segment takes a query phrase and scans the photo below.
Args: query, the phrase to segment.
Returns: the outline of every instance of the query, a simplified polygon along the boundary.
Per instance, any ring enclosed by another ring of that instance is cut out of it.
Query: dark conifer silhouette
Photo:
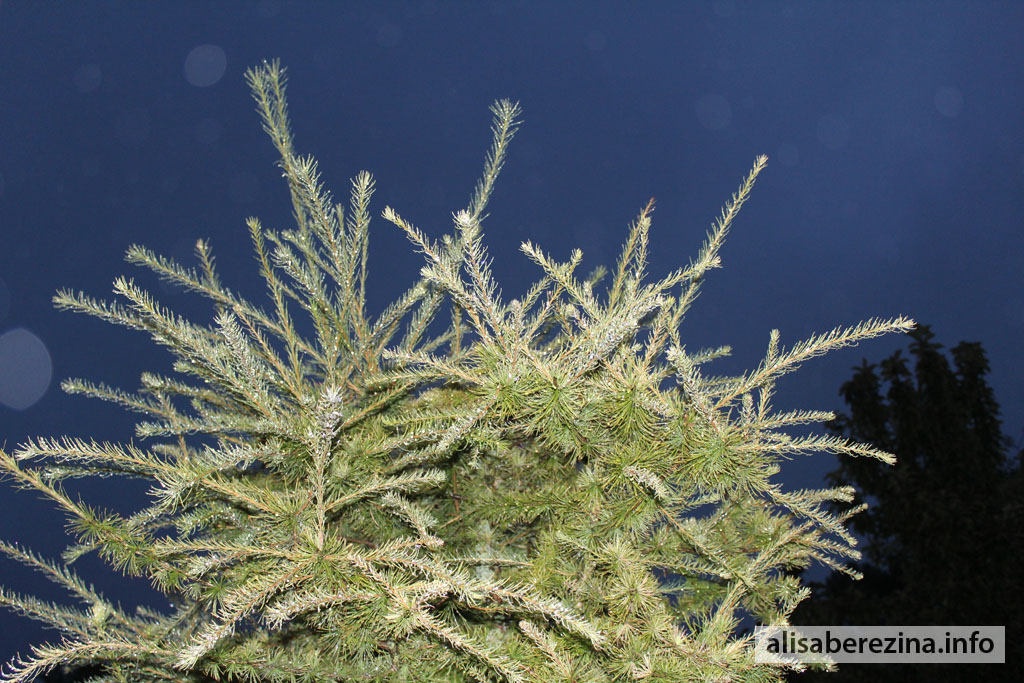
[[[990,368],[980,342],[963,342],[952,349],[952,366],[928,326],[922,325],[909,333],[912,365],[900,351],[876,366],[865,361],[839,390],[851,411],[830,423],[830,430],[874,445],[898,456],[894,468],[869,459],[844,459],[828,477],[832,484],[853,484],[870,509],[851,519],[851,528],[862,541],[863,559],[856,567],[865,575],[861,582],[833,574],[794,615],[795,624],[876,625],[1006,625],[1008,664],[980,667],[973,665],[844,665],[838,672],[794,674],[793,680],[861,681],[1024,680],[1019,661],[1009,661],[1020,635],[1021,456],[1002,432],[998,404],[986,378]]]

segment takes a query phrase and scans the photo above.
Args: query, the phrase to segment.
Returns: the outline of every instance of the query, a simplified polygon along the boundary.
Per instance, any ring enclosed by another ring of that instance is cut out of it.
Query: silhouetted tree
[[[894,467],[869,459],[843,459],[838,469],[827,476],[833,485],[853,484],[870,508],[852,519],[849,526],[862,541],[863,560],[856,565],[865,576],[860,582],[835,573],[794,614],[794,624],[873,625],[1006,625],[1008,664],[986,665],[981,673],[976,665],[844,665],[836,673],[810,672],[793,676],[795,680],[860,681],[1024,680],[1019,661],[1009,661],[1020,634],[1021,588],[1019,562],[1022,540],[1020,453],[1011,459],[1012,444],[1002,433],[998,405],[986,378],[989,366],[980,342],[962,342],[952,350],[952,367],[928,326],[922,325],[910,333],[913,368],[899,351],[877,366],[864,361],[839,391],[851,411],[829,424],[831,430],[895,454],[899,460]]]

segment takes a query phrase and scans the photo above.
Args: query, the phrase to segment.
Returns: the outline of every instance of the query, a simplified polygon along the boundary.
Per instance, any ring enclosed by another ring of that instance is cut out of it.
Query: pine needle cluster
[[[75,538],[63,562],[94,552],[119,571],[146,578],[175,601],[172,611],[127,613],[89,587],[68,568],[8,543],[0,551],[65,586],[83,606],[75,609],[2,590],[0,602],[61,631],[61,640],[12,660],[1,679],[18,683],[62,665],[102,665],[96,681],[366,681],[453,682],[774,681],[784,672],[756,662],[743,620],[779,626],[807,594],[795,572],[817,560],[841,571],[858,554],[844,524],[855,508],[836,516],[828,503],[853,500],[853,489],[785,491],[773,479],[787,455],[819,451],[890,460],[889,454],[835,436],[793,437],[784,428],[832,419],[830,412],[771,410],[774,382],[812,357],[883,333],[911,329],[908,318],[870,321],[783,347],[773,330],[761,365],[740,377],[710,376],[703,368],[730,349],[688,351],[678,330],[766,160],[761,156],[712,226],[695,260],[655,282],[646,281],[652,202],[639,211],[607,287],[597,290],[605,271],[579,278],[580,250],[561,263],[530,241],[521,246],[542,276],[522,297],[503,302],[480,231],[488,201],[519,123],[520,107],[504,99],[493,104],[493,143],[468,208],[454,214],[453,231],[436,242],[389,206],[382,212],[426,258],[417,282],[375,318],[366,311],[367,249],[374,179],[365,171],[354,177],[347,209],[325,192],[315,161],[294,151],[281,66],[267,63],[246,73],[265,129],[276,147],[291,196],[296,229],[276,232],[249,218],[248,228],[271,308],[259,308],[222,286],[206,242],[197,242],[198,267],[188,268],[134,245],[126,259],[213,300],[213,324],[192,323],[168,310],[128,278],[115,280],[115,304],[61,290],[55,305],[146,332],[175,355],[174,376],[143,373],[137,394],[82,380],[66,380],[64,390],[115,402],[144,415],[135,432],[148,446],[37,438],[0,457],[6,479],[51,498],[70,518]],[[151,504],[128,517],[89,506],[64,490],[64,480],[95,474],[143,478],[150,484]],[[313,335],[302,335],[294,314],[308,315]]]

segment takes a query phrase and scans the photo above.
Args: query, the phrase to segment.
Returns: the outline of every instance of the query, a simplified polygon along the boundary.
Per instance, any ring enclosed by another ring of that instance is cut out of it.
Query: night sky
[[[1019,441],[1024,433],[1024,393],[1017,349],[1023,336],[1024,92],[1024,3],[1018,2],[503,2],[64,2],[0,0],[0,441],[8,452],[28,437],[70,435],[125,443],[137,418],[112,404],[63,394],[59,381],[76,376],[135,391],[142,371],[170,373],[171,356],[146,336],[87,316],[55,311],[50,298],[62,287],[110,300],[114,277],[130,274],[167,306],[200,322],[213,321],[209,304],[123,262],[125,248],[137,242],[192,266],[192,246],[201,236],[211,242],[223,283],[266,305],[244,221],[253,214],[271,229],[291,228],[288,194],[242,78],[245,68],[276,57],[290,70],[289,96],[298,152],[315,154],[334,196],[347,200],[349,179],[365,168],[377,177],[370,245],[370,308],[375,314],[413,282],[423,259],[379,212],[388,204],[436,239],[452,229],[451,213],[467,206],[490,140],[488,104],[499,97],[521,101],[525,114],[483,227],[505,299],[520,295],[540,272],[517,248],[529,238],[562,261],[578,245],[584,252],[583,274],[600,264],[613,266],[631,219],[655,196],[650,272],[656,278],[694,257],[713,218],[761,153],[771,159],[723,250],[723,269],[713,272],[681,330],[689,349],[730,344],[735,354],[711,369],[732,374],[757,365],[776,326],[785,346],[838,325],[903,314],[932,325],[940,343],[983,342],[1007,434]],[[893,335],[813,361],[780,383],[776,408],[843,409],[837,390],[863,358],[878,362],[908,341]],[[66,544],[63,515],[36,495],[1,484],[0,536],[56,558]],[[128,513],[143,501],[143,484],[106,479],[71,487],[93,505]],[[129,584],[91,557],[74,565],[89,581],[126,602],[164,606],[139,580]],[[45,637],[35,623],[1,612],[0,660]],[[782,476],[788,487],[817,486],[836,459],[822,455],[789,461]],[[0,557],[0,577],[7,588],[63,599],[28,570]]]

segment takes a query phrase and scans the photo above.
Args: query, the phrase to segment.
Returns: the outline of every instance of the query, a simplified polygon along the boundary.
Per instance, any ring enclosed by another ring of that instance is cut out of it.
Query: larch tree
[[[250,218],[249,233],[269,297],[269,309],[241,299],[221,283],[206,242],[197,242],[198,267],[184,267],[137,245],[126,258],[212,300],[213,323],[185,321],[124,276],[114,282],[120,300],[109,304],[69,290],[57,294],[56,305],[145,332],[174,354],[173,374],[144,373],[136,394],[84,380],[67,380],[64,390],[113,401],[144,416],[135,433],[147,446],[39,437],[0,457],[7,479],[51,498],[71,519],[75,537],[63,560],[95,552],[119,571],[144,577],[176,599],[173,611],[125,613],[60,564],[8,543],[1,550],[65,585],[84,607],[56,605],[4,591],[0,601],[63,632],[61,641],[37,648],[8,665],[3,679],[20,683],[61,664],[98,665],[100,681],[232,680],[243,681],[774,681],[782,670],[755,661],[751,637],[736,628],[742,619],[782,625],[809,591],[791,571],[817,561],[849,573],[845,561],[859,557],[844,523],[858,508],[831,513],[828,502],[853,500],[851,487],[786,492],[774,478],[789,454],[822,451],[892,461],[882,450],[833,435],[795,437],[785,428],[832,419],[830,412],[772,410],[774,382],[817,355],[889,332],[912,329],[910,319],[872,320],[783,347],[777,330],[769,335],[766,356],[755,369],[736,377],[710,375],[704,368],[729,349],[690,350],[679,328],[766,160],[762,156],[715,221],[694,261],[649,283],[646,270],[653,202],[640,210],[606,286],[603,269],[579,278],[580,250],[561,263],[530,241],[521,250],[539,269],[540,279],[517,299],[502,301],[481,234],[485,210],[518,124],[519,106],[505,100],[494,103],[493,143],[468,207],[453,214],[453,231],[435,240],[389,206],[381,213],[423,254],[425,265],[407,291],[375,317],[366,310],[367,248],[374,180],[366,171],[354,176],[347,210],[324,190],[314,159],[296,153],[288,119],[283,70],[274,62],[246,74],[291,194],[296,229],[274,232]],[[105,511],[66,492],[63,481],[96,473],[140,477],[151,483],[151,504],[128,517]],[[313,335],[300,334],[295,314],[309,316]]]

